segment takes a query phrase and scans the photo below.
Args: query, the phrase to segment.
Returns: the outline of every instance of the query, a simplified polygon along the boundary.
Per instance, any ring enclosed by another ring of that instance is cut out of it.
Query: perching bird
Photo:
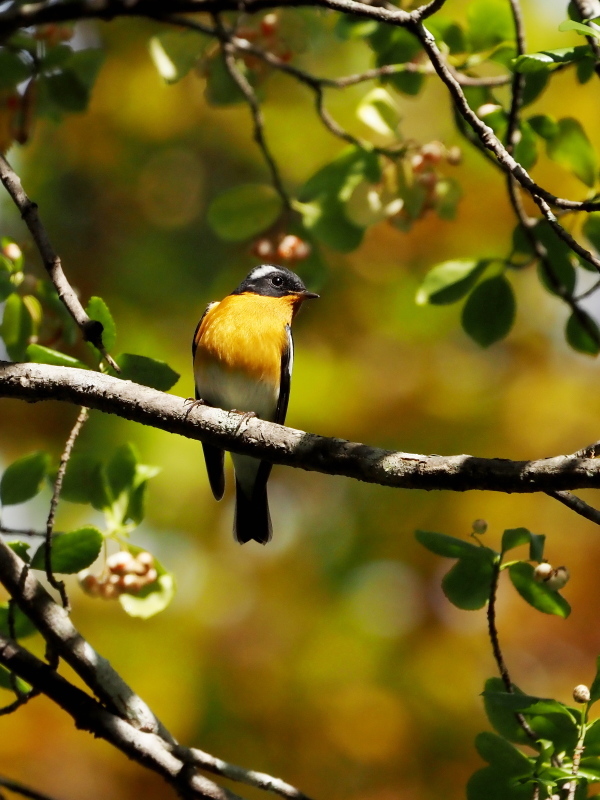
[[[262,419],[284,424],[288,404],[293,360],[292,321],[304,300],[320,296],[308,291],[299,277],[288,269],[271,265],[261,265],[252,270],[241,284],[220,302],[210,302],[196,329],[192,345],[196,398],[205,404],[232,411],[250,412]],[[236,482],[236,503],[234,523],[234,537],[241,544],[251,539],[266,545],[272,535],[266,487],[272,464],[249,457],[232,453]],[[216,446],[202,443],[210,485],[216,499],[220,501],[224,492],[224,451]]]

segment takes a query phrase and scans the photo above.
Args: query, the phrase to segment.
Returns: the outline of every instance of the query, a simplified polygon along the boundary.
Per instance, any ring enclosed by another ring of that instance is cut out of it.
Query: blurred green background
[[[439,580],[448,566],[414,542],[416,527],[466,537],[475,517],[489,520],[486,543],[498,547],[503,528],[525,526],[548,537],[546,553],[553,565],[567,564],[573,576],[564,593],[574,608],[569,620],[540,616],[503,583],[499,595],[499,632],[513,680],[527,692],[568,701],[574,685],[591,680],[600,643],[597,588],[600,538],[593,526],[545,496],[399,491],[276,466],[269,485],[275,536],[269,547],[232,541],[232,486],[220,505],[210,495],[199,444],[95,412],[76,447],[108,454],[125,441],[135,442],[145,462],[163,468],[150,485],[148,517],[133,540],[157,555],[177,575],[178,593],[168,610],[145,622],[128,618],[117,603],[85,597],[72,581],[73,620],[87,639],[115,666],[180,740],[243,766],[275,774],[322,800],[421,800],[462,798],[467,777],[480,763],[472,744],[475,733],[488,727],[479,694],[494,668],[483,612],[459,612],[444,599]],[[532,458],[571,452],[599,438],[597,361],[570,351],[562,333],[569,311],[526,270],[511,277],[519,302],[517,323],[507,340],[483,352],[460,329],[460,306],[416,307],[415,291],[428,267],[454,257],[505,255],[514,225],[501,174],[465,146],[463,164],[448,170],[465,188],[456,221],[447,223],[430,214],[405,235],[384,222],[369,231],[361,248],[348,256],[325,250],[326,272],[303,277],[323,298],[303,311],[295,324],[296,360],[288,423],[293,427],[410,452]],[[268,180],[254,142],[247,107],[210,108],[203,99],[204,80],[194,73],[175,86],[164,86],[150,60],[146,41],[159,27],[135,19],[82,27],[79,35],[100,41],[108,53],[88,112],[60,124],[39,123],[31,144],[9,153],[83,299],[100,294],[118,322],[118,349],[163,359],[183,375],[172,392],[192,396],[190,340],[205,303],[229,293],[257,261],[247,246],[221,243],[204,223],[207,204],[216,194],[240,182]],[[70,718],[41,697],[11,716],[0,718],[0,771],[65,800],[175,797],[162,780],[72,726]],[[343,148],[315,119],[310,93],[284,76],[273,75],[267,83],[266,132],[287,184],[296,187]],[[31,405],[3,399],[0,415],[1,455],[4,464],[34,449],[47,448],[58,458],[77,409],[56,403]],[[418,100],[399,96],[405,137],[460,145],[446,92],[433,77]],[[595,82],[581,87],[567,69],[531,111],[578,116],[596,147],[600,147],[600,113]],[[322,38],[300,62],[318,74],[343,75],[370,66],[366,47]],[[531,50],[581,42],[556,30],[565,9],[525,2]],[[327,94],[331,112],[355,134],[369,135],[353,112],[366,87]],[[533,175],[557,195],[580,198],[582,185],[543,157]],[[31,268],[41,276],[41,265],[11,204],[2,197],[2,230],[23,242]],[[3,521],[42,527],[50,494],[48,490],[34,502],[6,513]],[[58,529],[93,520],[81,507],[64,503],[59,510]],[[446,11],[460,18],[465,4],[451,2]],[[260,796],[254,790],[237,788],[247,798]]]

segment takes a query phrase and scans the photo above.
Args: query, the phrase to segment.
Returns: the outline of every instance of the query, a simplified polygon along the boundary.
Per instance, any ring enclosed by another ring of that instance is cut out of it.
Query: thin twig
[[[593,507],[588,504],[580,498],[568,491],[550,491],[547,494],[565,505],[576,513],[600,526],[600,510]]]
[[[46,532],[44,556],[46,576],[48,581],[60,594],[63,606],[68,612],[70,608],[69,601],[64,582],[56,579],[53,572],[51,557],[55,517],[66,469],[76,440],[89,416],[89,408],[82,407],[68,437],[61,457],[58,471],[54,483],[52,496],[46,526]]]
[[[517,181],[510,175],[507,180],[507,186],[510,201],[527,239],[547,279],[553,290],[569,307],[581,326],[596,345],[600,346],[600,338],[597,328],[589,316],[578,304],[577,300],[573,295],[563,284],[553,265],[546,248],[535,233],[534,226],[536,221],[528,216],[523,206]]]
[[[19,536],[32,537],[37,537],[46,536],[46,531],[38,531],[31,529],[20,529],[4,526],[6,525],[0,525],[0,534],[7,535]]]
[[[39,217],[37,204],[31,201],[23,189],[20,179],[5,158],[0,153],[0,179],[6,190],[21,213],[22,218],[26,224],[38,249],[45,268],[62,302],[80,329],[84,339],[92,344],[99,350],[106,361],[117,373],[121,370],[106,350],[102,341],[103,326],[99,321],[90,319],[80,302],[74,290],[69,283],[63,271],[61,260],[52,246],[47,233]]]
[[[585,749],[584,743],[586,731],[589,706],[589,701],[582,710],[580,729],[577,743],[573,753],[571,771],[572,779],[569,784],[567,800],[574,800],[575,798],[578,785],[577,776],[579,772],[580,764],[582,755]]]
[[[586,0],[573,0],[573,4],[577,9],[583,21],[587,21],[595,16],[593,9],[591,7],[591,3],[586,2]],[[591,35],[585,37],[594,55],[596,63],[595,62],[594,70],[597,76],[600,77],[600,44],[597,38]],[[597,26],[594,26],[596,30],[598,30]]]
[[[219,17],[214,15],[215,29],[219,31],[222,37],[222,49],[225,66],[231,78],[243,95],[250,109],[253,121],[254,133],[254,139],[261,151],[269,169],[273,185],[280,197],[285,211],[289,211],[291,207],[291,200],[285,188],[276,162],[267,143],[264,130],[264,119],[261,107],[253,88],[236,63],[235,48],[230,41],[230,36],[226,31]]]
[[[0,775],[0,785],[14,793],[18,794],[31,800],[53,800],[55,799],[46,794],[42,793],[16,781]]]
[[[511,102],[508,117],[506,137],[506,148],[509,154],[513,154],[514,148],[517,143],[517,135],[519,131],[519,116],[522,103],[525,84],[525,75],[515,71],[513,75],[511,86]],[[524,23],[522,12],[519,4],[519,0],[509,0],[515,29],[516,55],[520,56],[526,51],[526,45]],[[509,181],[513,180],[512,175],[507,177]]]
[[[420,23],[407,25],[408,29],[415,34],[421,42],[431,61],[436,72],[448,89],[454,101],[458,111],[476,134],[485,148],[492,152],[505,172],[512,174],[527,191],[560,208],[582,211],[600,210],[600,201],[595,200],[579,201],[572,201],[557,197],[537,184],[523,167],[513,157],[495,135],[492,129],[482,121],[470,107],[460,84],[446,64],[432,34]]]
[[[496,623],[496,598],[501,564],[499,560],[494,566],[487,611],[488,630],[493,653],[501,678],[507,692],[513,695],[514,689],[506,663],[504,659],[500,645]],[[521,727],[527,736],[532,742],[536,742],[539,737],[535,733],[530,726],[521,712],[515,712],[515,717]]]
[[[561,226],[552,210],[544,198],[533,192],[532,197],[535,202],[550,225],[560,238],[576,253],[595,267],[600,273],[600,258],[597,257],[577,242],[572,235]]]
[[[600,281],[598,281],[589,288],[574,298],[577,303],[591,296],[597,292],[600,287]]]

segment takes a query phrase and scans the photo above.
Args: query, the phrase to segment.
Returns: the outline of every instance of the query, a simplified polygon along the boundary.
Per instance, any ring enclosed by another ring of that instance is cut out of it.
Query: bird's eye
[[[271,281],[272,285],[279,288],[283,285],[283,279],[280,275],[276,275],[271,278]]]

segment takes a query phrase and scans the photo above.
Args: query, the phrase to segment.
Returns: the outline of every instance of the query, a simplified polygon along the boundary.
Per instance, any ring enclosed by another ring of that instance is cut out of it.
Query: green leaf
[[[489,766],[474,773],[468,781],[466,791],[467,800],[531,800],[533,792],[531,783],[523,784],[513,777],[506,775],[502,770]]]
[[[489,260],[469,260],[465,259],[444,262],[436,266],[428,272],[417,292],[416,301],[417,305],[424,305],[428,303],[439,305],[453,303],[465,296],[471,289],[488,264]]]
[[[21,296],[13,293],[6,299],[3,317],[0,327],[0,335],[4,341],[8,354],[13,361],[23,361],[26,357],[26,350],[29,339],[33,332],[33,321],[29,311]]]
[[[150,55],[158,72],[167,83],[175,83],[189,73],[204,52],[210,39],[197,32],[189,30],[185,31],[167,31],[151,38],[149,43]]]
[[[481,549],[479,545],[476,545],[457,538],[433,532],[418,530],[414,532],[417,541],[429,550],[434,553],[441,556],[451,558],[459,558],[470,555],[477,552]]]
[[[534,53],[524,54],[514,59],[512,65],[514,71],[522,73],[532,73],[542,71],[546,71],[551,67],[557,64],[574,63],[584,58],[589,57],[589,49],[587,45],[550,50],[546,50]]]
[[[90,369],[87,365],[75,358],[41,345],[35,344],[29,344],[26,350],[26,359],[31,362],[84,369]]]
[[[108,507],[110,503],[107,492],[106,477],[99,460],[91,455],[75,453],[70,458],[63,481],[61,493],[61,498],[70,502],[85,504],[89,503],[99,510]],[[96,504],[99,498],[101,503]]]
[[[458,182],[451,178],[442,178],[435,184],[434,207],[436,212],[440,219],[451,221],[455,219],[458,204],[463,194],[462,188]]]
[[[473,51],[480,51],[485,50],[503,42],[514,40],[514,25],[509,6],[501,0],[474,0],[468,5],[467,14],[468,29],[467,34]]]
[[[417,72],[403,71],[399,71],[386,76],[385,83],[392,85],[394,89],[404,94],[411,96],[415,96],[419,93],[425,82],[425,75]]]
[[[542,114],[532,116],[528,120],[529,124],[534,131],[542,138],[549,140],[555,137],[559,131],[559,127],[555,118],[551,116]]]
[[[123,353],[115,359],[121,369],[120,378],[151,387],[160,391],[166,391],[170,389],[176,384],[180,377],[179,373],[175,372],[169,365],[162,361],[135,354]]]
[[[89,299],[86,311],[90,319],[98,321],[103,325],[102,340],[103,344],[106,350],[110,351],[115,347],[117,334],[114,320],[107,305],[103,299],[99,297],[94,296]]]
[[[475,741],[477,751],[483,760],[497,768],[506,776],[519,777],[524,777],[533,773],[533,764],[527,756],[502,737],[494,733],[485,731],[477,735]]]
[[[427,27],[437,40],[443,42],[448,48],[448,52],[452,55],[466,52],[467,46],[465,34],[461,26],[455,21],[450,18],[437,14],[428,19]]]
[[[5,505],[20,504],[34,497],[41,490],[49,465],[49,455],[41,450],[21,458],[11,464],[4,472],[0,481],[0,504]]]
[[[576,76],[579,83],[584,84],[588,82],[592,77],[594,75],[596,62],[594,57],[587,57],[589,58],[584,58],[577,62],[576,67]]]
[[[529,530],[525,528],[517,528],[515,529],[508,529],[504,531],[502,539],[502,553],[504,553],[511,549],[515,548],[521,545],[531,543],[531,534]]]
[[[586,731],[584,743],[586,755],[592,756],[600,756],[600,718],[593,721],[589,726]],[[596,702],[598,698],[596,691],[593,696],[593,702]],[[596,680],[595,678],[593,686],[595,686]]]
[[[575,724],[577,720],[574,717],[570,709],[562,703],[551,698],[541,698],[520,693],[509,693],[505,691],[489,691],[484,694],[490,703],[498,705],[512,712],[520,711],[528,714],[545,715],[563,715],[568,717]]]
[[[351,222],[346,212],[346,204],[359,184],[365,181],[369,183],[377,183],[381,176],[378,155],[356,147],[346,149],[332,162],[324,166],[309,179],[299,192],[299,199],[293,206],[302,216],[304,225],[311,234],[329,246],[342,252],[348,252],[359,246],[363,236],[363,228]]]
[[[537,142],[536,137],[532,128],[527,121],[522,121],[519,127],[520,138],[517,143],[514,149],[514,157],[520,163],[523,168],[528,170],[535,165],[538,156],[537,149]]]
[[[146,619],[165,609],[173,599],[175,592],[175,582],[173,574],[167,571],[155,557],[154,566],[158,574],[157,581],[146,587],[136,595],[124,593],[119,596],[119,601],[125,612],[131,616]],[[130,551],[135,555],[143,549],[130,546]]]
[[[375,33],[379,23],[373,20],[364,20],[356,19],[344,16],[340,16],[336,22],[335,33],[341,40],[353,40],[367,37]]]
[[[523,98],[522,103],[524,107],[534,102],[542,93],[545,89],[549,81],[550,75],[548,70],[544,70],[527,74],[525,74],[525,79],[523,91]]]
[[[592,245],[596,251],[600,252],[600,212],[593,212],[588,214],[587,213],[582,229],[582,231],[585,236]]]
[[[590,703],[596,703],[600,698],[600,656],[598,656],[596,660],[596,673],[594,679],[590,688]]]
[[[70,70],[76,77],[81,86],[87,91],[89,101],[89,94],[94,85],[101,67],[105,58],[105,51],[98,48],[92,48],[74,51],[68,63]]]
[[[376,132],[382,135],[389,136],[396,133],[400,120],[400,115],[398,105],[387,91],[381,87],[376,87],[363,97],[357,108],[357,116],[363,123]]]
[[[462,318],[462,326],[466,333],[482,347],[487,347],[506,336],[514,323],[516,308],[514,293],[509,282],[504,276],[500,275],[483,281],[471,293],[463,309]]]
[[[0,687],[14,692],[13,685],[13,681],[21,694],[25,694],[31,690],[31,686],[20,678],[15,675],[13,679],[9,670],[2,666],[0,666]]]
[[[516,719],[514,713],[489,699],[498,693],[507,691],[503,682],[499,677],[494,677],[487,680],[484,685],[483,698],[485,712],[491,724],[499,734],[510,741],[523,744],[531,742]],[[524,694],[518,687],[512,684],[513,692],[519,695]]]
[[[385,25],[380,25],[373,35],[369,37],[369,42],[375,54],[377,67],[393,64],[406,63],[414,60],[417,55],[421,52],[422,46],[420,42],[414,35],[404,28]]]
[[[90,566],[96,559],[100,553],[104,539],[101,531],[92,526],[85,526],[72,532],[55,535],[52,540],[51,554],[52,572],[62,574],[71,574],[76,573]],[[44,542],[34,554],[31,564],[32,568],[45,570],[45,556],[46,546]]]
[[[17,556],[27,563],[31,561],[29,553],[29,544],[22,541],[11,541],[13,542],[8,542],[8,546],[14,551]]]
[[[597,355],[600,351],[600,330],[597,324],[591,316],[581,309],[577,315],[573,312],[569,317],[566,326],[565,333],[565,337],[569,345],[575,350],[582,353],[593,356]],[[581,318],[586,319],[584,323]]]
[[[442,579],[442,588],[447,598],[456,606],[464,610],[475,610],[483,607],[489,599],[494,572],[494,563],[497,556],[495,552],[485,547],[480,547],[474,553],[462,557]]]
[[[16,287],[11,278],[11,276],[7,271],[0,270],[0,303],[7,299],[15,290]],[[0,330],[1,332],[1,325]]]
[[[550,589],[543,583],[536,582],[534,578],[534,569],[532,565],[524,562],[519,562],[508,567],[511,580],[520,595],[532,606],[543,613],[552,614],[565,618],[569,616],[571,609],[567,601],[557,592]]]
[[[126,443],[115,450],[107,466],[106,472],[110,491],[114,499],[118,499],[123,492],[131,490],[134,486],[136,474],[136,468],[140,460],[139,453],[132,443]]]
[[[208,209],[207,218],[209,224],[219,237],[227,241],[242,241],[254,236],[268,228],[277,220],[282,211],[282,202],[280,196],[272,186],[265,184],[242,184],[236,186],[220,195],[212,201]]]
[[[552,139],[547,142],[547,152],[549,157],[561,166],[570,171],[589,187],[593,187],[596,181],[598,165],[595,152],[579,121],[573,118],[564,118],[558,121],[558,132]]]
[[[600,781],[600,759],[585,755],[580,761],[578,773],[579,776],[585,778],[594,783]],[[587,792],[584,796],[582,797],[587,797]]]
[[[535,534],[531,533],[530,536],[531,540],[530,547],[530,560],[539,563],[541,563],[543,559],[545,540],[545,535],[541,534]]]
[[[220,52],[209,59],[205,66],[206,83],[205,98],[210,105],[220,107],[244,102],[245,98],[242,92],[229,73],[222,55]],[[236,65],[240,71],[247,79],[251,77],[243,62],[237,60]]]
[[[15,605],[13,609],[13,617],[14,631],[16,639],[24,638],[38,631],[36,627],[26,615]],[[9,603],[0,603],[0,635],[8,638],[12,638],[11,629],[9,622]]]
[[[32,64],[27,64],[20,55],[6,48],[0,47],[0,91],[3,92],[16,89],[17,85],[29,77],[32,70]]]
[[[593,37],[600,40],[600,32],[598,29],[570,19],[560,23],[558,30],[564,32],[573,30],[582,35]]]

